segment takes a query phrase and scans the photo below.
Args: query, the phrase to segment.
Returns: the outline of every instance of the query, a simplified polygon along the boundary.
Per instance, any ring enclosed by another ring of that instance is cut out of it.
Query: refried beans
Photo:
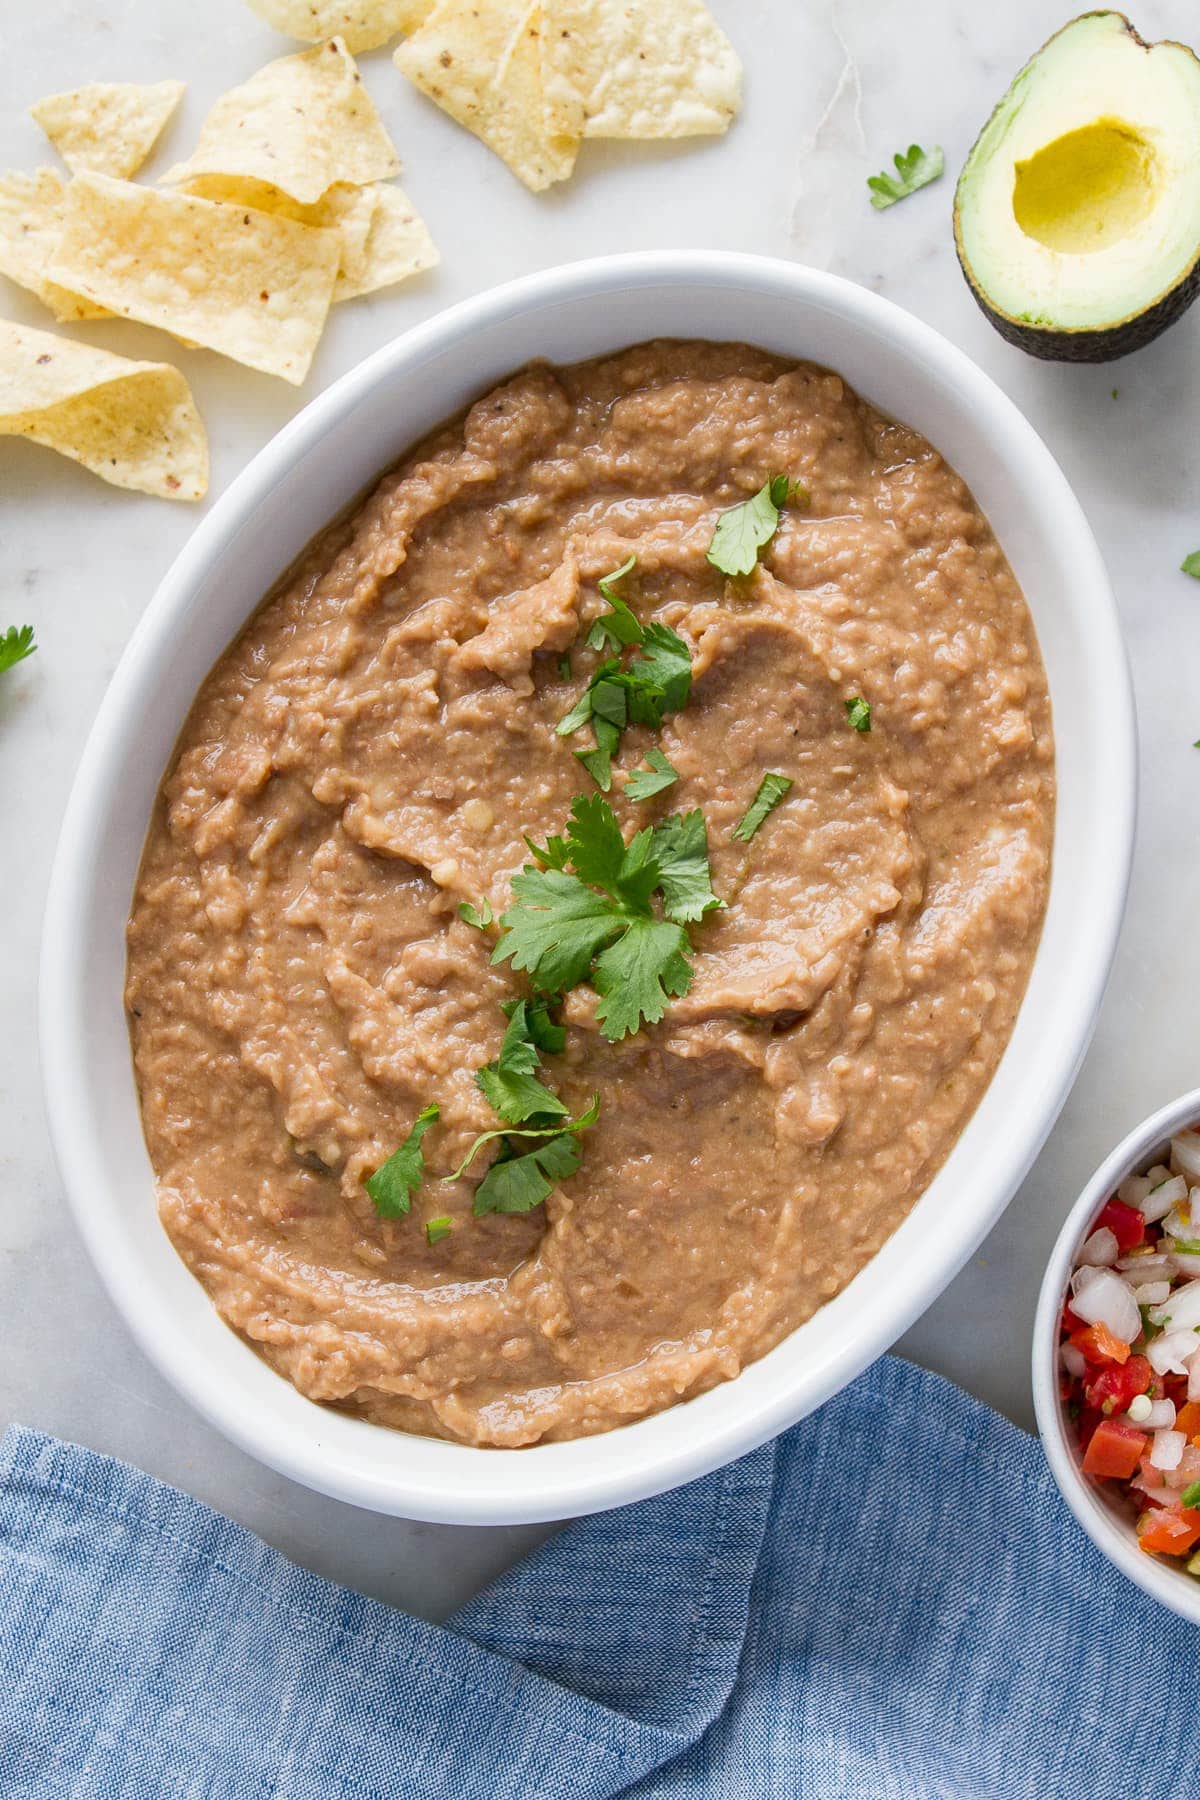
[[[224,1319],[303,1394],[382,1424],[486,1446],[516,1446],[604,1431],[735,1377],[847,1284],[901,1222],[946,1156],[998,1064],[1025,988],[1046,904],[1053,824],[1053,747],[1047,686],[1024,597],[964,482],[917,433],[876,413],[832,373],[738,345],[661,341],[578,366],[521,371],[408,456],[354,515],[319,538],[214,669],[196,699],[156,804],[130,918],[127,1000],[144,1125],[166,1231]],[[633,556],[622,590],[641,620],[669,623],[692,649],[693,693],[658,729],[627,729],[610,798],[626,834],[671,812],[702,808],[719,910],[691,928],[695,980],[659,1023],[612,1044],[598,1032],[590,987],[565,999],[566,1046],[542,1071],[574,1113],[602,1097],[578,1171],[524,1216],[471,1216],[487,1153],[458,1182],[439,1181],[497,1121],[473,1076],[500,1048],[504,1002],[529,993],[525,978],[489,961],[496,935],[462,922],[459,902],[508,904],[511,879],[592,783],[556,727],[600,659],[583,642],[603,602],[596,582]],[[705,560],[716,518],[779,470],[805,485],[811,501],[787,507],[754,575],[733,582]],[[407,1218],[380,1219],[363,1185],[433,1100],[441,1115],[424,1140],[427,1177]],[[731,836],[768,769],[795,784],[749,845]],[[651,746],[663,750],[681,779],[637,805],[620,788]],[[861,696],[872,708],[869,733],[848,724],[847,702]],[[431,1247],[422,1224],[445,1213],[454,1229]]]

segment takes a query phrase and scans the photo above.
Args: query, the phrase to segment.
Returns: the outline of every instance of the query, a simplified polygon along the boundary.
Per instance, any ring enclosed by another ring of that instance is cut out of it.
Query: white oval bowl
[[[1043,1278],[1033,1335],[1033,1393],[1039,1430],[1050,1467],[1065,1501],[1093,1542],[1123,1573],[1154,1598],[1195,1624],[1200,1624],[1200,1582],[1169,1563],[1139,1550],[1133,1523],[1110,1491],[1084,1475],[1059,1393],[1058,1370],[1059,1321],[1076,1255],[1090,1231],[1093,1218],[1124,1178],[1164,1160],[1171,1136],[1200,1120],[1200,1088],[1170,1102],[1130,1132],[1101,1165],[1073,1207],[1060,1232]]]
[[[48,900],[41,982],[41,1036],[51,1133],[77,1223],[109,1291],[144,1351],[187,1400],[240,1447],[302,1483],[363,1507],[419,1519],[478,1524],[557,1519],[633,1501],[702,1474],[763,1442],[819,1405],[873,1360],[928,1306],[995,1222],[1036,1155],[1071,1085],[1094,1024],[1123,911],[1135,814],[1136,738],[1128,673],[1111,590],[1093,536],[1061,471],[1019,410],[970,360],[927,326],[873,293],[822,272],[763,258],[693,251],[605,258],[537,274],[460,304],[379,351],[312,402],[251,463],[202,521],[142,617],[100,708],[66,812]],[[511,1451],[480,1449],[384,1430],[308,1402],[226,1328],[160,1228],[134,1088],[123,1005],[124,927],[153,796],[194,693],[216,658],[311,536],[419,438],[501,377],[533,358],[572,362],[658,335],[742,340],[831,367],[878,407],[925,433],[970,483],[1023,587],[1038,631],[1059,727],[1056,855],[1045,928],[1018,1023],[994,1080],[937,1178],[888,1243],[841,1295],[730,1384],[602,1436]]]

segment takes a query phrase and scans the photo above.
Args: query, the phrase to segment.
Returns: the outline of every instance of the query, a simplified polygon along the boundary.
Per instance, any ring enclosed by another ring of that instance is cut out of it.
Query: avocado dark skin
[[[1190,269],[1150,306],[1106,326],[1066,328],[1034,324],[998,309],[979,285],[965,257],[962,241],[959,198],[956,192],[954,211],[955,244],[960,267],[977,303],[995,329],[1008,342],[1040,360],[1075,363],[1097,363],[1116,360],[1142,349],[1180,319],[1200,294],[1200,246]],[[1117,14],[1130,38],[1140,49],[1151,49],[1125,15]],[[1062,31],[1099,13],[1084,13],[1054,34],[1025,67],[1030,67]],[[965,163],[965,169],[998,110],[1003,105],[1010,87],[984,126]],[[1174,47],[1191,50],[1170,40]]]
[[[977,303],[999,334],[1008,342],[1040,360],[1077,363],[1096,363],[1117,360],[1144,347],[1181,318],[1200,293],[1200,256],[1185,277],[1150,307],[1108,327],[1068,329],[1043,327],[1016,320],[993,306],[975,283],[962,255],[955,230],[960,266]]]

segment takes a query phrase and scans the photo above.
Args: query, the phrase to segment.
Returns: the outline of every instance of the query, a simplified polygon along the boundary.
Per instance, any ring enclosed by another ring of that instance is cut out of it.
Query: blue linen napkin
[[[444,1628],[429,1626],[302,1571],[233,1522],[127,1465],[17,1427],[0,1446],[0,1795],[9,1800],[604,1800],[614,1796],[747,1800],[1126,1800],[1133,1794],[1171,1800],[1196,1793],[1200,1633],[1143,1597],[1093,1550],[1059,1500],[1035,1441],[940,1378],[890,1357],[776,1443],[675,1493],[573,1525],[476,1598]]]

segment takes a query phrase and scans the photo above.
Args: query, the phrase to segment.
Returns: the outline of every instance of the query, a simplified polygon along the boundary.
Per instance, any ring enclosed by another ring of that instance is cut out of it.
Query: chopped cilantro
[[[1179,1238],[1172,1241],[1172,1253],[1177,1252],[1188,1255],[1200,1255],[1200,1240],[1194,1239]]]
[[[1180,1497],[1181,1506],[1190,1510],[1200,1508],[1200,1480],[1196,1480],[1182,1490]]]
[[[420,1144],[430,1126],[441,1115],[437,1103],[428,1106],[419,1113],[409,1133],[389,1159],[364,1182],[379,1217],[393,1219],[407,1214],[410,1209],[412,1193],[420,1186],[424,1175],[424,1156]]]
[[[591,979],[602,999],[597,1014],[604,1035],[614,1041],[663,1016],[668,997],[684,994],[690,983],[689,940],[684,926],[723,904],[712,892],[703,815],[697,810],[683,817],[676,815],[640,832],[626,845],[610,805],[598,795],[575,799],[565,837],[550,840],[544,853],[533,850],[543,866],[527,865],[513,880],[514,905],[501,917],[502,934],[492,957],[529,973],[536,989],[552,995]],[[664,918],[653,912],[652,896],[661,892]]]
[[[514,1140],[544,1140],[563,1135],[573,1135],[590,1128],[599,1117],[600,1102],[598,1093],[593,1095],[588,1107],[574,1121],[568,1117],[552,1117],[546,1113],[519,1127],[502,1126],[477,1135],[460,1165],[442,1180],[446,1182],[457,1181],[465,1175],[481,1149],[487,1144],[500,1139],[512,1155],[518,1154],[512,1147]]]
[[[599,582],[611,610],[596,620],[586,641],[592,649],[614,648],[619,654],[607,658],[596,669],[578,701],[557,724],[557,735],[568,736],[590,723],[594,732],[595,748],[574,753],[602,791],[609,792],[612,782],[612,758],[629,723],[657,728],[666,714],[680,710],[686,703],[691,689],[691,654],[685,642],[669,627],[656,621],[643,626],[611,585],[635,565],[632,556],[623,566]],[[637,655],[623,664],[620,653],[636,646]]]
[[[570,681],[572,673],[571,659],[569,654],[562,656],[559,662],[558,669],[560,679],[564,681]]]
[[[470,902],[460,902],[458,909],[458,916],[470,926],[483,930],[492,924],[495,916],[489,899],[485,898],[481,908],[477,910]]]
[[[770,477],[753,497],[721,513],[718,519],[707,553],[707,560],[722,573],[735,578],[749,576],[756,567],[760,551],[774,535],[778,527],[781,511],[793,489],[787,475],[778,474]]]
[[[768,772],[762,779],[753,800],[732,835],[736,839],[749,844],[768,816],[787,794],[794,784],[792,780],[778,773]]]
[[[0,673],[5,672],[35,652],[37,646],[34,641],[34,628],[31,624],[19,627],[11,625],[0,637]]]
[[[427,1221],[425,1225],[425,1233],[428,1244],[432,1247],[450,1235],[453,1229],[453,1219],[448,1215],[441,1215]]]
[[[942,148],[935,145],[928,151],[913,143],[906,152],[897,152],[893,159],[897,173],[894,177],[888,170],[867,179],[871,206],[880,210],[887,208],[940,177],[944,171],[944,154]]]
[[[699,808],[684,815],[672,814],[653,828],[649,853],[659,869],[659,884],[667,917],[675,922],[690,923],[699,921],[707,912],[725,907],[712,890],[705,820]]]
[[[871,730],[871,708],[869,703],[859,695],[844,701],[848,721],[855,731],[868,734]]]
[[[1200,579],[1200,549],[1187,555],[1180,565],[1181,571],[1194,578]]]
[[[649,768],[635,770],[630,776],[625,787],[626,797],[636,801],[646,800],[665,790],[679,779],[679,773],[661,750],[652,747],[645,758]]]
[[[623,565],[598,580],[600,594],[609,603],[610,612],[600,615],[594,622],[586,639],[587,647],[597,651],[608,650],[619,651],[627,646],[641,644],[643,637],[643,628],[626,602],[616,593],[614,584],[630,573],[636,565],[636,556],[631,555]]]
[[[542,1115],[564,1117],[568,1109],[560,1099],[537,1079],[536,1072],[540,1064],[540,1047],[562,1050],[565,1033],[551,1023],[545,1006],[534,1003],[533,1010],[538,1019],[536,1025],[530,1022],[530,1004],[520,999],[508,1008],[508,1023],[497,1059],[476,1071],[476,1084],[503,1121],[515,1125]]]
[[[547,1200],[557,1183],[575,1173],[580,1164],[582,1153],[577,1138],[568,1134],[559,1134],[521,1154],[506,1144],[500,1155],[490,1167],[475,1192],[472,1210],[477,1217],[495,1213],[510,1215],[528,1213]]]

